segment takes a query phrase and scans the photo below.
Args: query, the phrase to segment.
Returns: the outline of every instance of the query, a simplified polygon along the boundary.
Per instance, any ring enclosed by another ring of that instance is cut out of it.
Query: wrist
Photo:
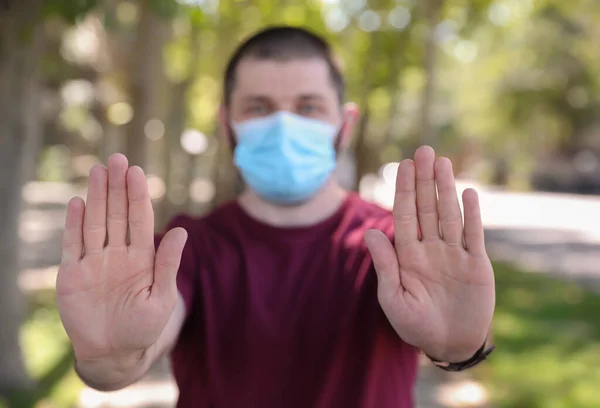
[[[488,345],[489,336],[486,336],[477,341],[466,344],[448,347],[439,347],[433,350],[423,350],[428,357],[434,361],[453,363],[457,363],[466,361],[472,358],[481,348],[485,349]]]
[[[425,353],[431,360],[436,361],[444,362],[455,363],[466,361],[473,357],[482,346],[482,342],[479,346],[475,347],[459,349],[451,349],[444,352],[431,352],[433,353],[425,352]]]
[[[439,360],[429,355],[428,356],[433,363],[440,368],[446,371],[462,371],[468,369],[477,365],[486,359],[494,350],[496,346],[488,345],[487,339],[478,350],[470,357],[459,361],[443,360]],[[458,355],[453,357],[461,358]]]
[[[101,391],[114,391],[125,387],[135,382],[144,375],[150,366],[152,360],[153,346],[147,349],[138,350],[117,355],[102,357],[79,357],[75,354],[75,370],[84,383],[91,387]]]

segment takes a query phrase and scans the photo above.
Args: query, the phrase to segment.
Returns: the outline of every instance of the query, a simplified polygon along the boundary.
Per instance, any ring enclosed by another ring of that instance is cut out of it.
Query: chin
[[[264,198],[261,197],[262,200],[270,204],[271,205],[286,208],[295,208],[300,207],[307,203],[311,201],[316,197],[312,196],[307,198],[295,200],[287,201],[274,201]]]
[[[300,198],[293,200],[283,200],[279,201],[270,199],[262,196],[252,189],[248,189],[256,196],[262,201],[270,205],[275,206],[282,208],[287,208],[291,209],[300,207],[311,202],[320,197],[328,195],[328,191],[329,192],[335,191],[336,185],[331,183],[325,183],[322,187],[307,197]]]

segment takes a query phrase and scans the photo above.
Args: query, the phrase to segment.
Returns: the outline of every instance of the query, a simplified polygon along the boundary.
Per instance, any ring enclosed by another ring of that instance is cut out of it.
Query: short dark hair
[[[229,106],[232,94],[235,86],[237,65],[245,58],[286,61],[287,60],[307,58],[322,58],[327,64],[329,69],[332,82],[337,92],[341,104],[344,98],[344,83],[340,64],[326,40],[314,33],[304,28],[285,26],[270,26],[256,33],[242,43],[232,55],[227,65],[225,72],[223,95],[225,105]]]

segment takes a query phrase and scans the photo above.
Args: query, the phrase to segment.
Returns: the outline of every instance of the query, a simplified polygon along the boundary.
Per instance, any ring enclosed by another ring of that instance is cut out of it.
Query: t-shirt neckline
[[[302,237],[312,236],[317,235],[321,232],[325,232],[332,229],[339,224],[347,210],[358,195],[350,190],[336,211],[326,218],[316,223],[302,226],[276,226],[260,220],[249,214],[240,204],[238,200],[233,201],[234,210],[238,213],[243,223],[254,231],[262,235],[268,235],[275,236],[280,239],[284,239],[288,238],[295,239]]]

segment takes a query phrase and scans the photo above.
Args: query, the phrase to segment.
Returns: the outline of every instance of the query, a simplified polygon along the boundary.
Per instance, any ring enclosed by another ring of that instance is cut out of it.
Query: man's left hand
[[[495,305],[495,290],[493,269],[484,245],[484,234],[477,193],[469,188],[463,193],[464,223],[457,195],[451,161],[445,158],[436,158],[432,148],[424,146],[415,151],[415,160],[402,160],[398,169],[393,213],[395,233],[395,247],[381,231],[371,230],[365,234],[365,240],[371,254],[378,277],[378,298],[382,308],[394,329],[403,340],[417,347],[436,360],[450,362],[460,362],[471,358],[483,344],[490,329]]]

